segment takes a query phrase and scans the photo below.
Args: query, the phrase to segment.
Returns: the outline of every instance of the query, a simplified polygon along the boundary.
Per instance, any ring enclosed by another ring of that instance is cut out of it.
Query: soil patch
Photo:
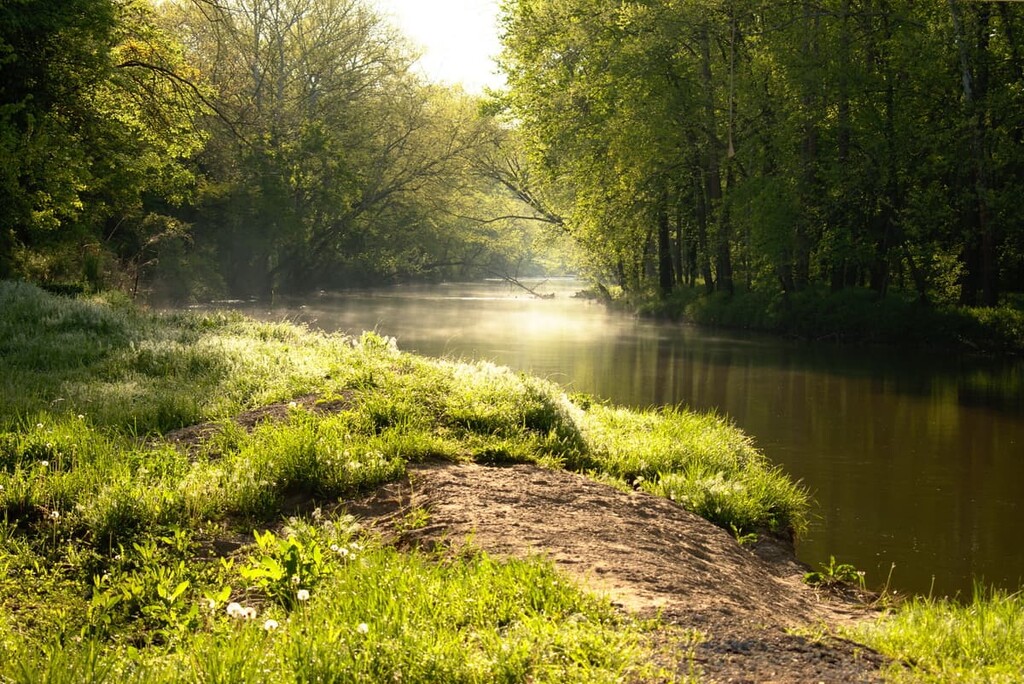
[[[369,526],[400,544],[460,546],[468,543],[496,556],[517,557],[541,553],[588,588],[605,594],[622,609],[648,616],[659,615],[669,624],[698,630],[706,636],[692,657],[681,653],[679,663],[663,662],[683,673],[699,670],[707,682],[879,682],[883,657],[863,647],[831,637],[812,638],[800,634],[820,634],[837,625],[874,616],[864,606],[811,589],[801,582],[804,570],[781,541],[768,540],[752,551],[739,546],[731,535],[668,500],[639,492],[626,492],[575,474],[524,465],[490,467],[473,464],[432,463],[410,467],[409,476],[345,507]],[[425,524],[417,529],[407,529],[413,519]]]

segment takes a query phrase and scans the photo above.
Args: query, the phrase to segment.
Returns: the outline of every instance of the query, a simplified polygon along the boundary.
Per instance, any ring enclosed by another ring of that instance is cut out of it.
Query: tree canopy
[[[587,253],[593,273],[632,291],[654,286],[664,292],[700,281],[710,291],[732,292],[737,287],[799,291],[820,283],[835,290],[863,285],[883,294],[895,284],[914,289],[921,298],[994,305],[1002,291],[1024,288],[1020,207],[1022,114],[1021,7],[1004,3],[917,3],[899,0],[636,0],[508,0],[504,5],[505,69],[510,85],[506,106],[522,127],[532,163],[546,184],[571,187],[556,209]]]
[[[482,98],[425,81],[414,71],[415,51],[365,0],[13,0],[0,9],[0,276],[147,289],[159,295],[255,295],[419,278],[475,277],[538,268],[553,244],[571,243],[581,272],[635,294],[701,288],[708,292],[870,289],[881,296],[898,287],[928,302],[994,305],[1006,294],[1024,291],[1024,217],[1021,209],[1024,66],[1020,41],[1024,8],[1009,3],[882,0],[504,0],[502,23],[507,91]]]

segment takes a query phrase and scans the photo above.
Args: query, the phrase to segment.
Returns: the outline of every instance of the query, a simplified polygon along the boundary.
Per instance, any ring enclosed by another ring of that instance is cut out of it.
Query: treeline
[[[664,296],[689,285],[727,294],[747,290],[791,293],[868,288],[881,295],[898,288],[932,303],[994,306],[1007,293],[1024,291],[1024,5],[1001,2],[879,0],[511,0],[504,5],[505,68],[511,88],[504,103],[521,128],[533,174],[531,196],[583,246],[594,275],[631,293],[658,291]]]
[[[514,274],[548,250],[516,215],[515,200],[494,173],[508,129],[481,112],[481,102],[458,89],[428,84],[413,69],[415,53],[365,0],[61,0],[21,0],[0,4],[0,278],[17,277],[55,285],[147,289],[159,296],[259,295],[400,279]]]

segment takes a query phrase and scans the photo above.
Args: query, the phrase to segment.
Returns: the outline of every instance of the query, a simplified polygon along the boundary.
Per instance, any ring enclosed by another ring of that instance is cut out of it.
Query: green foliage
[[[583,434],[590,448],[584,466],[604,472],[651,492],[671,499],[691,511],[725,528],[747,533],[765,530],[783,533],[802,530],[806,524],[807,494],[753,447],[751,440],[714,414],[699,414],[671,409],[641,412],[597,405],[580,418]]]
[[[191,179],[182,162],[200,146],[202,137],[194,125],[200,110],[195,72],[183,63],[175,40],[155,27],[151,4],[134,0],[74,0],[52,7],[33,2],[7,3],[0,12],[0,123],[0,154],[5,160],[0,193],[0,277],[20,276],[55,284],[80,283],[94,289],[115,279],[122,259],[131,277],[151,255],[147,250],[170,233],[154,229],[156,213],[167,203],[181,203]]]
[[[812,586],[828,588],[832,588],[844,585],[855,585],[864,590],[864,573],[856,570],[855,566],[845,563],[837,563],[834,556],[830,556],[828,565],[822,564],[820,570],[808,572],[804,576],[803,581]]]
[[[663,304],[651,302],[645,309],[646,313],[675,315],[699,324],[767,331],[814,340],[826,340],[857,343],[882,343],[916,347],[931,347],[974,351],[1019,353],[1024,347],[1024,311],[1009,303],[996,308],[926,305],[913,297],[893,294],[883,298],[869,291],[850,288],[833,294],[821,288],[811,288],[789,296],[758,290],[727,296],[720,293],[705,297],[683,299],[680,305],[674,299]]]
[[[1022,70],[1018,68],[1020,7],[965,3],[925,6],[902,0],[871,8],[844,0],[827,0],[817,5],[758,2],[599,3],[594,0],[513,0],[503,5],[503,68],[510,87],[502,100],[525,148],[526,172],[542,191],[557,185],[562,192],[546,194],[582,253],[583,270],[600,282],[613,282],[633,296],[654,291],[667,298],[686,285],[728,296],[741,287],[795,296],[812,287],[870,292],[881,298],[897,292],[919,300],[996,306],[1002,290],[1022,290],[1019,183]],[[754,320],[748,309],[738,319]]]
[[[291,609],[314,589],[327,573],[324,551],[316,539],[308,539],[304,542],[293,535],[280,540],[271,531],[254,533],[260,556],[251,559],[249,565],[240,568],[239,573],[242,578],[286,609]]]

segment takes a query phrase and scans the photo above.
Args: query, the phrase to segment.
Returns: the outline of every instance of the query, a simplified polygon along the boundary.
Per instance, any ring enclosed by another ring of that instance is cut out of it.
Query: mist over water
[[[1024,366],[1023,362],[960,358],[953,355],[810,344],[638,319],[571,296],[581,285],[573,280],[550,280],[537,289],[557,293],[554,299],[539,300],[503,282],[406,287],[369,292],[333,294],[270,308],[257,305],[242,308],[251,315],[272,320],[298,320],[319,328],[357,334],[366,329],[397,337],[399,348],[427,355],[491,361],[548,378],[568,388],[630,406],[683,405],[726,415],[753,438],[771,460],[808,487],[816,501],[812,528],[797,546],[800,559],[815,566],[833,556],[867,571],[868,585],[882,586],[892,569],[891,588],[919,593],[970,594],[973,578],[1016,591],[1024,579],[1024,552],[1020,524],[1024,494]]]

